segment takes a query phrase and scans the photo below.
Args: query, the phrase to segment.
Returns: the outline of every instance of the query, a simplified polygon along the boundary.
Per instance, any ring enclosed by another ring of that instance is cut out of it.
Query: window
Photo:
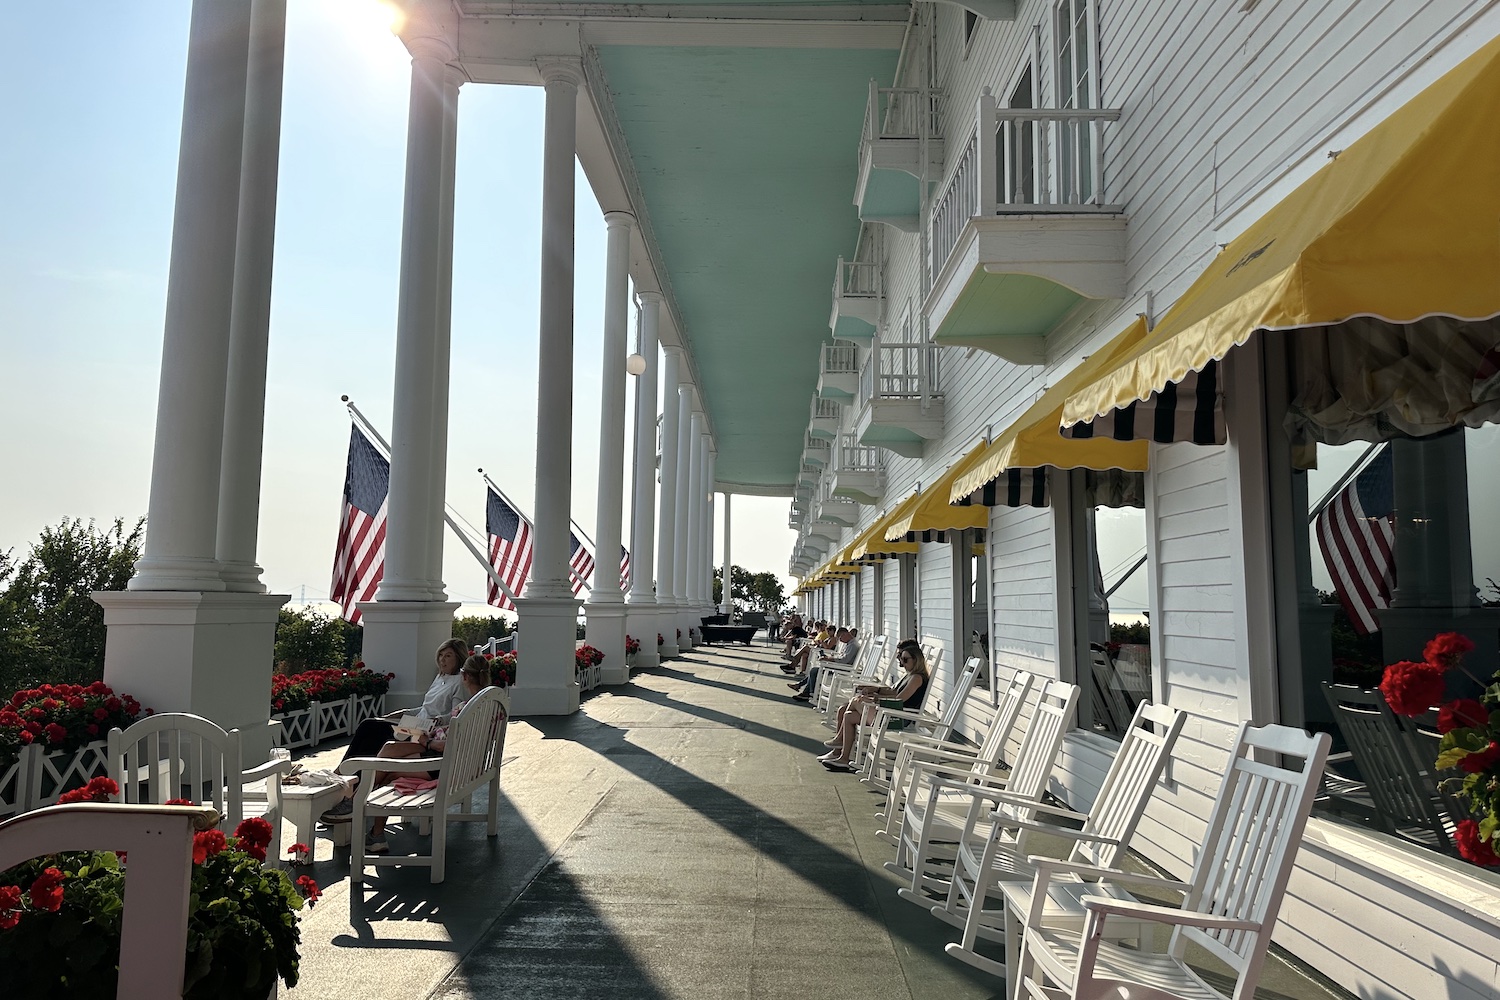
[[[976,31],[978,23],[980,19],[978,15],[964,8],[963,13],[963,26],[965,54],[966,54]]]
[[[1099,735],[1118,741],[1139,703],[1152,697],[1143,476],[1139,473],[1048,470],[1053,482],[1066,479],[1065,499],[1054,490],[1053,503],[1065,502],[1069,513],[1066,579],[1070,585],[1076,679],[1083,691],[1078,714],[1080,725]]]
[[[1350,755],[1329,765],[1328,794],[1318,801],[1320,815],[1377,830],[1409,849],[1453,854],[1452,824],[1469,816],[1465,802],[1453,793],[1462,772],[1434,772],[1438,737],[1435,714],[1411,719],[1388,712],[1378,688],[1386,663],[1421,659],[1425,643],[1440,632],[1458,631],[1479,643],[1460,669],[1447,672],[1444,699],[1476,697],[1500,661],[1500,536],[1494,524],[1495,497],[1500,490],[1500,425],[1459,426],[1416,437],[1334,444],[1312,441],[1294,449],[1282,427],[1289,422],[1291,388],[1307,381],[1281,338],[1266,338],[1266,371],[1285,373],[1266,380],[1269,465],[1281,722],[1333,733],[1334,749]]]
[[[1064,110],[1080,110],[1100,107],[1100,102],[1096,63],[1096,33],[1093,0],[1057,0],[1054,25],[1057,108]],[[1058,190],[1064,201],[1083,203],[1094,198],[1092,161],[1094,148],[1098,140],[1093,123],[1076,122],[1059,129],[1058,170]]]

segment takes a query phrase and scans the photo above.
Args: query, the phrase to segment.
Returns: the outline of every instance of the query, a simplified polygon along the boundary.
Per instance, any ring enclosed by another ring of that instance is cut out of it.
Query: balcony
[[[860,373],[860,411],[854,427],[854,436],[860,445],[882,447],[908,458],[922,457],[926,441],[942,438],[944,422],[944,403],[939,382],[939,348],[930,344],[876,344]]]
[[[867,505],[878,504],[883,494],[884,483],[878,448],[860,444],[853,433],[845,433],[838,436],[833,449],[830,480],[832,493]]]
[[[922,202],[921,178],[940,178],[944,160],[944,147],[939,120],[940,93],[922,88],[880,88],[871,80],[859,154],[859,169],[854,199],[862,221],[888,224],[907,232],[917,232]]]
[[[830,328],[835,338],[854,341],[866,346],[874,339],[879,325],[884,297],[883,277],[884,259],[883,228],[877,225],[865,225],[862,229],[853,260],[838,259],[834,280]]]
[[[1018,364],[1043,364],[1046,359],[1046,335],[1086,300],[1120,299],[1125,295],[1125,246],[1127,222],[1120,205],[1108,203],[1103,158],[1109,126],[1120,118],[1119,110],[998,109],[988,93],[978,101],[975,129],[951,170],[947,184],[934,203],[930,220],[933,287],[924,306],[934,344],[980,348]]]
[[[817,396],[842,402],[853,400],[858,384],[858,350],[853,344],[824,344],[820,360],[820,371],[817,392]]]
[[[808,434],[829,441],[837,436],[842,418],[843,404],[836,400],[815,396],[812,400]]]
[[[814,466],[820,471],[827,466],[831,455],[831,444],[828,440],[814,436],[810,431],[805,435],[805,446],[802,461],[804,466]]]
[[[854,527],[859,519],[859,504],[849,498],[836,495],[833,491],[831,477],[825,477],[820,483],[813,521],[830,523],[843,527]]]

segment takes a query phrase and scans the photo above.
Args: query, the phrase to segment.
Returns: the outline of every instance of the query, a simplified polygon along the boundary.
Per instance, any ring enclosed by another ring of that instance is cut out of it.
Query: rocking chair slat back
[[[1186,720],[1186,714],[1172,708],[1142,702],[1126,727],[1123,741],[1090,809],[1085,831],[1115,842],[1078,840],[1071,860],[1106,868],[1117,868],[1124,849],[1144,813],[1147,802]]]
[[[1006,790],[1011,796],[1037,802],[1044,793],[1079,695],[1079,686],[1058,680],[1046,680],[1006,784]],[[1018,819],[1031,819],[1030,808],[1006,805],[999,810],[1004,815]]]
[[[1242,723],[1240,738],[1216,801],[1182,909],[1255,922],[1256,930],[1209,929],[1183,926],[1175,929],[1169,952],[1181,960],[1189,942],[1200,946],[1240,973],[1251,972],[1247,979],[1253,981],[1269,940],[1297,849],[1320,781],[1330,742],[1328,734],[1311,735],[1282,726],[1252,727]],[[1264,756],[1278,754],[1301,761],[1275,765],[1252,759],[1251,754],[1258,751]]]

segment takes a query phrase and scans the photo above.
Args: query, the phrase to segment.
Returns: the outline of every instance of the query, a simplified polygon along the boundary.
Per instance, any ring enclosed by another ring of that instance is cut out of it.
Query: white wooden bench
[[[444,881],[447,822],[487,820],[487,836],[498,834],[499,782],[505,736],[508,720],[501,688],[486,687],[471,699],[450,724],[443,756],[436,758],[350,758],[339,764],[339,773],[362,775],[354,799],[351,842],[351,903],[362,898],[365,866],[421,865],[430,867],[432,884]],[[432,822],[430,855],[365,856],[365,818],[377,816],[417,817]],[[377,771],[426,777],[431,770],[438,774],[436,787],[405,793],[390,785],[374,787],[374,775]],[[472,795],[488,784],[488,812],[473,813]],[[461,812],[449,812],[451,806],[462,804]]]

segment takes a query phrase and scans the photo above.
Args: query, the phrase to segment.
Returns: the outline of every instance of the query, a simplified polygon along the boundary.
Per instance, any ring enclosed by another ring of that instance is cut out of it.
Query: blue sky
[[[0,439],[0,464],[12,477],[0,497],[0,548],[23,553],[43,527],[69,515],[106,521],[146,513],[190,5],[186,0],[125,0],[87,6],[28,3],[6,12],[10,54],[0,65],[7,137],[0,150],[7,218],[0,230],[0,421],[11,431]],[[273,591],[320,599],[328,587],[348,433],[340,394],[349,394],[378,427],[390,427],[409,62],[403,46],[381,25],[372,0],[290,0],[259,560]],[[482,466],[528,509],[534,492],[541,90],[468,84],[460,92],[448,500],[482,528],[482,487],[474,468]],[[578,175],[573,514],[589,535],[594,532],[604,224],[581,171]],[[733,502],[736,563],[783,574],[793,535],[785,527],[786,500],[740,497]],[[450,537],[444,575],[454,598],[482,602],[483,573]]]

